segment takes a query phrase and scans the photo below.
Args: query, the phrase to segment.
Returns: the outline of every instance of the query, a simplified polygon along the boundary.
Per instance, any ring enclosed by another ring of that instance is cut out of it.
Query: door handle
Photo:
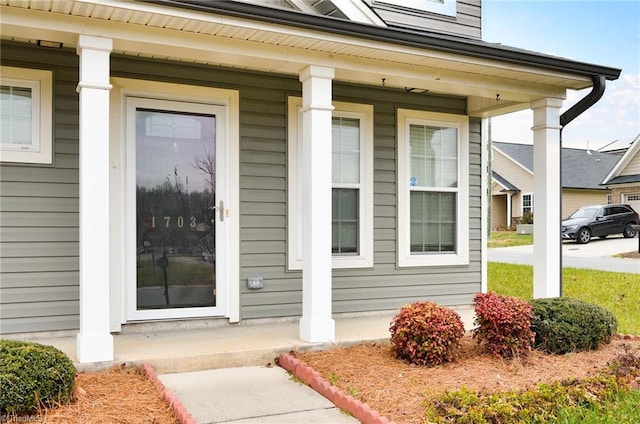
[[[218,206],[213,206],[209,207],[209,210],[215,210],[217,209],[219,214],[219,218],[221,222],[224,221],[225,215],[224,203],[221,199]]]

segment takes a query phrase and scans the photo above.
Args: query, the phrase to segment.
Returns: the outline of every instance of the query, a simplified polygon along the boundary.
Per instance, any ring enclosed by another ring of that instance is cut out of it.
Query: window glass
[[[356,118],[332,117],[332,169],[333,173],[332,208],[332,253],[336,254],[347,253],[358,253],[359,249],[358,243],[360,174],[360,120]]]
[[[332,170],[334,183],[360,183],[360,138],[359,119],[338,117],[332,118]]]
[[[336,254],[343,253],[358,253],[358,242],[359,190],[355,189],[333,188],[332,193],[332,253]]]
[[[410,244],[412,253],[443,252],[456,252],[456,198],[455,193],[437,193],[412,191],[410,197]]]
[[[32,126],[33,113],[32,88],[26,87],[3,85],[0,88],[1,131],[2,145],[20,145],[19,149],[28,149],[32,147]]]
[[[434,191],[440,188],[457,188],[458,170],[457,147],[458,137],[456,128],[410,124],[409,131],[411,180],[412,190],[410,197],[410,253],[447,252],[456,252],[455,239],[456,194]]]
[[[418,125],[410,125],[410,140],[411,172],[415,180],[415,185],[422,187],[457,187],[457,128],[442,128]]]

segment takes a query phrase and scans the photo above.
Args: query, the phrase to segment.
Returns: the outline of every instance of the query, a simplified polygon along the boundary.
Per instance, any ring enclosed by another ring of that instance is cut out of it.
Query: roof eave
[[[463,55],[478,58],[540,68],[547,70],[567,73],[586,77],[603,76],[608,80],[617,80],[621,73],[621,69],[581,62],[568,59],[519,49],[507,46],[443,34],[418,32],[405,29],[383,27],[322,16],[317,16],[298,12],[252,4],[229,1],[212,2],[205,0],[139,0],[144,2],[230,16],[279,24],[377,41],[395,43],[401,45]]]

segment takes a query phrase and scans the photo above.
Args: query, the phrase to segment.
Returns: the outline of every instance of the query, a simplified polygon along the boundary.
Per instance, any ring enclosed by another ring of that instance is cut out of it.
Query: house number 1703
[[[164,224],[164,228],[169,228],[173,225],[175,225],[179,228],[183,228],[185,224],[185,217],[181,216],[175,217],[175,224],[172,224],[173,220],[173,216],[163,216]],[[195,228],[197,224],[196,218],[197,217],[193,216],[188,217],[189,222],[188,224],[190,228]],[[156,228],[156,217],[152,215],[151,220],[151,228]]]

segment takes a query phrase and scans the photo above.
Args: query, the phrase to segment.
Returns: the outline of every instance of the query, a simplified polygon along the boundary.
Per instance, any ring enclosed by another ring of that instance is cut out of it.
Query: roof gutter
[[[621,69],[580,62],[568,59],[469,38],[432,32],[383,27],[324,16],[318,16],[295,11],[257,5],[243,2],[200,0],[138,0],[143,2],[164,6],[168,6],[253,20],[364,39],[456,54],[561,72],[565,72],[590,78],[594,75],[601,75],[610,80],[619,79]]]
[[[604,93],[606,84],[606,79],[604,75],[596,75],[592,77],[593,83],[592,91],[560,116],[560,126],[563,128],[580,115],[600,100]]]

